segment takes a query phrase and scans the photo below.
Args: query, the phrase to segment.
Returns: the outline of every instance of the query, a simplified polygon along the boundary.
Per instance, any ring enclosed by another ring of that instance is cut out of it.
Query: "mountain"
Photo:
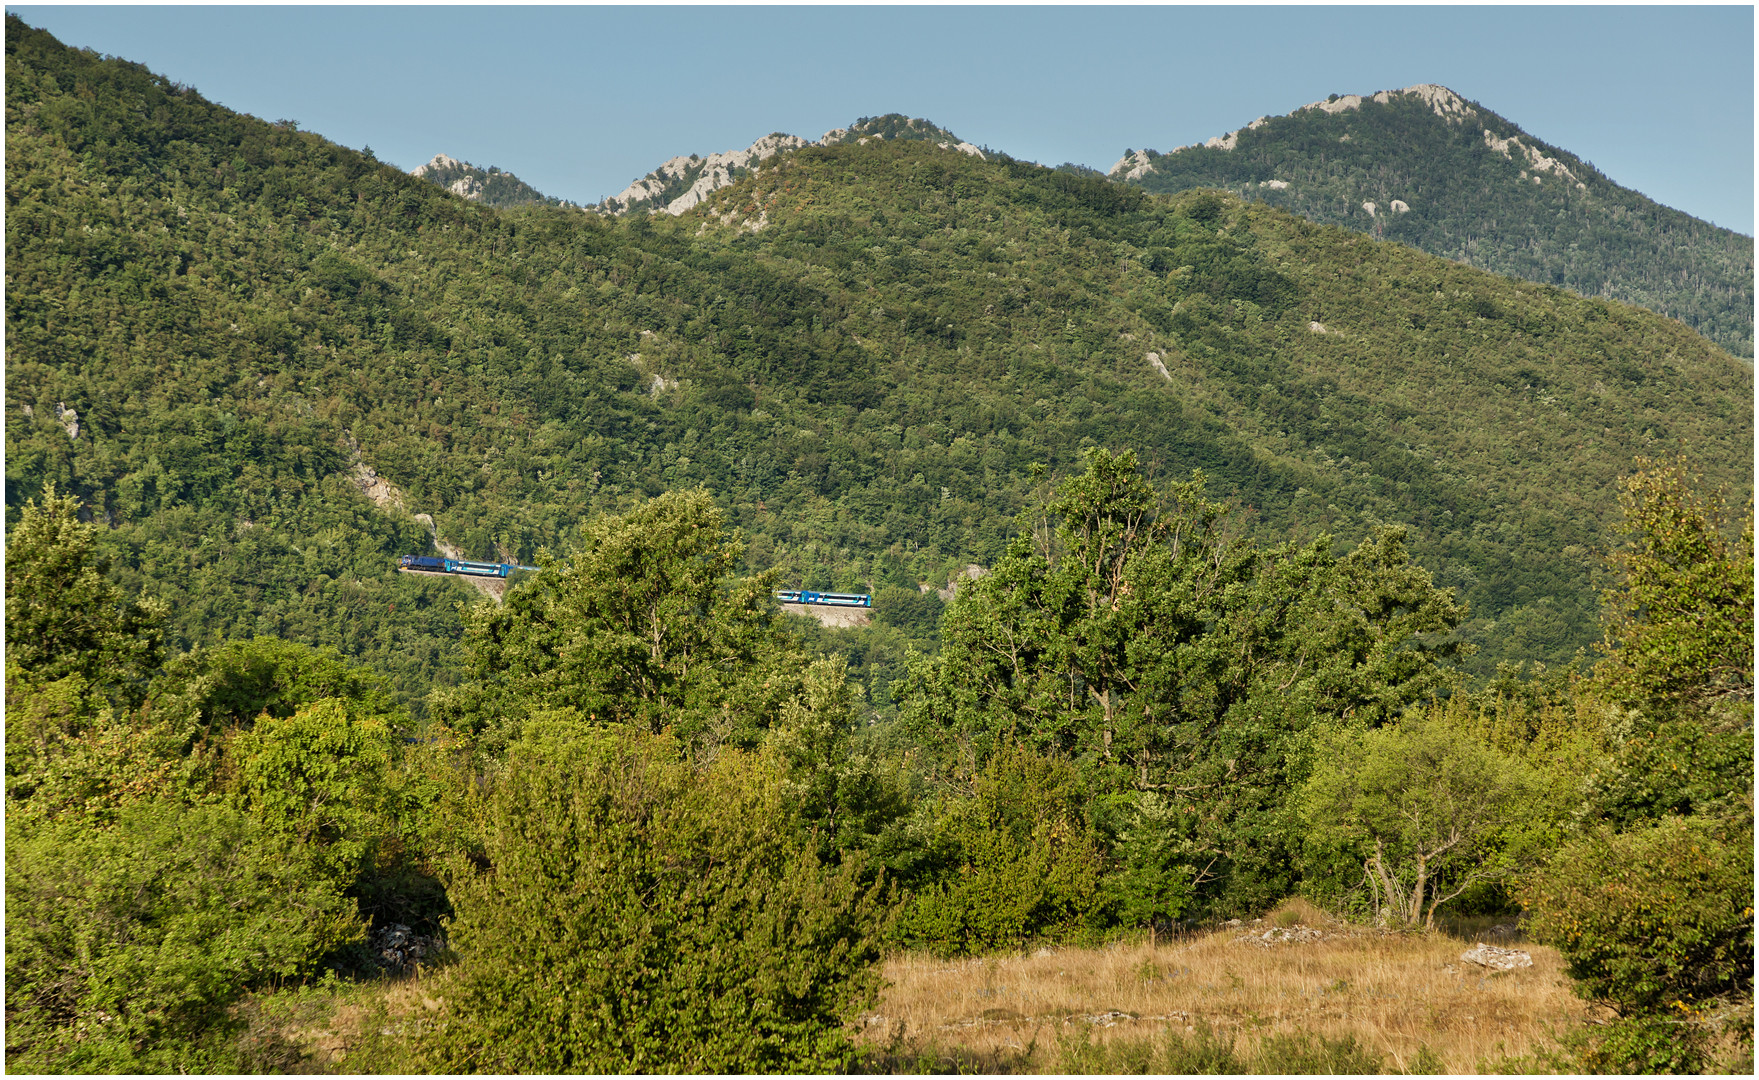
[[[1476,671],[1503,659],[1565,660],[1596,639],[1600,553],[1619,517],[1614,484],[1638,456],[1686,451],[1739,500],[1752,489],[1752,368],[1676,322],[1625,304],[1495,275],[1219,192],[1160,196],[1102,179],[940,147],[941,139],[859,138],[782,153],[682,213],[605,215],[536,206],[508,214],[301,130],[232,112],[135,64],[74,49],[7,19],[6,511],[9,524],[51,484],[82,499],[127,590],[170,600],[177,647],[262,634],[333,646],[386,674],[406,702],[454,682],[463,587],[395,572],[395,557],[445,543],[463,555],[538,564],[577,545],[584,521],[669,489],[705,487],[744,533],[746,569],[776,569],[784,586],[876,592],[875,627],[846,648],[877,706],[909,643],[930,641],[929,589],[1002,556],[1051,474],[1079,469],[1084,446],[1132,447],[1166,479],[1201,467],[1242,528],[1276,540],[1330,533],[1347,549],[1383,522],[1406,523],[1414,555],[1472,606]]]
[[[923,119],[908,118],[898,113],[877,117],[862,117],[846,128],[834,129],[813,141],[778,132],[763,137],[744,149],[699,156],[674,157],[625,188],[623,192],[599,202],[597,209],[609,214],[625,214],[638,210],[679,214],[699,204],[707,195],[755,171],[761,163],[777,154],[804,148],[866,143],[870,140],[928,141],[984,158],[984,150],[963,141],[949,131]]]
[[[1574,154],[1532,137],[1515,124],[1443,87],[1422,85],[1368,95],[1335,95],[1280,117],[1264,117],[1204,143],[1166,151],[1127,150],[1108,175],[1157,194],[1216,187],[1328,224],[1339,225],[1498,273],[1643,306],[1680,320],[1738,356],[1753,358],[1753,239],[1661,205],[1614,182]]]
[[[428,180],[462,197],[500,208],[510,208],[529,205],[570,206],[574,204],[542,194],[512,174],[493,167],[485,169],[450,157],[441,152],[428,162],[412,170],[411,175]]]

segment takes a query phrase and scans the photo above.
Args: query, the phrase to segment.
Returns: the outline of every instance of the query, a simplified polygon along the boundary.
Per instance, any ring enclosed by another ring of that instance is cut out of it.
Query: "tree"
[[[51,484],[38,502],[30,500],[6,541],[6,644],[9,661],[35,682],[49,683],[75,674],[95,689],[138,703],[147,677],[158,665],[165,605],[155,600],[124,601],[122,589],[106,578],[109,566],[95,551],[96,526],[79,520],[79,503],[72,495],[60,495]]]
[[[211,648],[199,648],[168,661],[162,673],[151,685],[148,700],[155,711],[180,716],[193,734],[217,739],[230,730],[250,728],[261,716],[284,720],[312,703],[328,700],[342,702],[355,717],[378,716],[394,727],[407,727],[407,719],[386,690],[383,678],[372,670],[347,661],[333,646],[318,647],[261,635],[251,640],[228,641]]]
[[[1070,756],[1088,772],[1094,793],[1109,796],[1097,817],[1118,855],[1152,880],[1155,895],[1182,894],[1161,878],[1168,864],[1144,838],[1139,820],[1147,805],[1117,796],[1155,792],[1165,800],[1153,813],[1183,831],[1178,862],[1196,876],[1182,890],[1202,901],[1243,908],[1274,902],[1294,885],[1283,804],[1304,775],[1300,735],[1317,717],[1383,724],[1440,686],[1459,645],[1448,637],[1465,610],[1408,557],[1403,529],[1382,526],[1342,559],[1333,556],[1329,538],[1264,551],[1226,534],[1223,506],[1204,497],[1202,474],[1159,491],[1137,469],[1134,454],[1089,450],[1086,473],[1066,480],[988,574],[962,589],[942,619],[944,646],[938,659],[918,661],[902,693],[903,715],[920,741],[939,749],[945,769],[1013,738],[1042,753]]]
[[[904,794],[873,755],[855,750],[852,737],[857,721],[858,688],[848,681],[846,661],[841,657],[826,657],[812,663],[801,680],[801,693],[785,704],[763,747],[783,768],[785,801],[788,811],[811,836],[821,859],[834,862],[845,847],[870,850],[881,833],[907,810]]]
[[[723,514],[705,491],[667,493],[622,516],[608,516],[591,523],[577,555],[509,589],[504,607],[479,606],[467,617],[464,641],[472,682],[435,700],[435,715],[493,752],[516,736],[521,718],[538,709],[571,709],[593,722],[655,733],[669,729],[689,744],[755,745],[791,695],[804,664],[786,642],[767,576],[728,580],[743,549],[726,531]]]
[[[1703,497],[1694,489],[1700,484],[1683,463],[1637,459],[1638,471],[1621,481],[1619,497],[1627,543],[1611,557],[1623,580],[1603,595],[1607,657],[1595,672],[1603,694],[1640,708],[1659,719],[1683,709],[1705,717],[1713,712],[1743,714],[1750,726],[1753,695],[1753,527],[1751,503],[1736,530],[1731,528],[1721,494]]]
[[[689,765],[671,738],[553,717],[532,720],[464,812],[472,826],[452,864],[450,894],[458,913],[448,936],[460,963],[441,976],[434,993],[445,1003],[439,1018],[403,1043],[392,1071],[585,1072],[848,1072],[858,1058],[845,1027],[878,993],[878,942],[884,914],[879,884],[865,883],[859,859],[831,869],[819,861],[786,810],[784,778],[774,761],[726,748],[709,765]]]
[[[1621,482],[1627,544],[1611,558],[1624,579],[1604,597],[1607,652],[1586,686],[1607,711],[1610,752],[1587,779],[1578,816],[1587,830],[1558,851],[1521,891],[1535,940],[1558,948],[1580,995],[1618,1010],[1619,1023],[1576,1039],[1577,1067],[1621,1071],[1696,1071],[1705,1067],[1716,1032],[1733,1028],[1750,1061],[1752,1032],[1737,1003],[1751,1000],[1753,966],[1752,508],[1732,538],[1720,496],[1701,497],[1683,464],[1638,460],[1639,471]]]
[[[1544,805],[1542,783],[1522,760],[1499,752],[1440,718],[1413,718],[1381,729],[1349,731],[1323,743],[1297,804],[1311,849],[1346,847],[1355,852],[1380,920],[1433,928],[1437,908],[1483,883],[1508,880],[1538,857],[1541,842],[1553,833],[1561,808]]]

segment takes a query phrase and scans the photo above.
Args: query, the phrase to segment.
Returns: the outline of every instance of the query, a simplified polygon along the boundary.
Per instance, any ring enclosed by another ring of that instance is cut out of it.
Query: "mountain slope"
[[[428,180],[462,197],[502,209],[530,205],[561,206],[574,205],[562,200],[544,195],[512,174],[493,167],[485,169],[450,157],[442,153],[411,171],[411,175]]]
[[[1423,85],[1366,96],[1348,95],[1310,104],[1286,116],[1264,118],[1198,146],[1128,151],[1108,175],[1157,193],[1219,187],[1320,222],[1345,226],[1502,274],[1637,304],[1679,319],[1740,357],[1753,358],[1753,238],[1705,223],[1616,184],[1573,154],[1533,138],[1511,122],[1441,86]]]
[[[306,133],[230,112],[135,65],[73,50],[7,19],[7,519],[52,481],[86,501],[129,588],[173,599],[179,645],[264,633],[334,645],[392,675],[406,698],[449,683],[462,588],[395,573],[393,557],[431,544],[421,512],[465,555],[541,563],[541,550],[567,551],[587,516],[672,488],[706,486],[748,536],[747,564],[805,587],[914,590],[1001,554],[1040,484],[1035,468],[1073,469],[1084,445],[1132,446],[1167,476],[1204,468],[1214,491],[1250,509],[1242,524],[1276,538],[1332,531],[1347,547],[1381,521],[1409,522],[1416,555],[1473,605],[1481,666],[1502,658],[1564,659],[1596,637],[1596,552],[1617,516],[1612,484],[1637,455],[1685,447],[1740,496],[1751,488],[1752,369],[1676,323],[1640,309],[1507,279],[1212,192],[1163,198],[1104,181],[892,138],[792,151],[682,213],[612,217],[538,207],[505,214]],[[875,636],[856,659],[877,704],[901,648]]]

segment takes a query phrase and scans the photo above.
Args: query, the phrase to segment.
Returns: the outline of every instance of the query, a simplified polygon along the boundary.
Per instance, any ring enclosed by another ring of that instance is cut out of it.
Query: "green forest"
[[[1385,103],[1365,98],[1358,108],[1307,108],[1238,130],[1232,147],[1195,146],[1164,154],[1144,150],[1133,159],[1153,167],[1131,183],[1162,194],[1207,187],[1228,190],[1322,223],[1337,224],[1498,273],[1637,304],[1679,319],[1740,357],[1753,357],[1753,239],[1659,204],[1618,184],[1576,155],[1535,138],[1477,103],[1460,102],[1472,115],[1446,110],[1418,94],[1394,92]]]
[[[1215,191],[1158,196],[1089,177],[902,140],[808,149],[777,159],[678,218],[479,205],[307,132],[230,112],[129,62],[72,49],[7,18],[7,1068],[24,1072],[298,1071],[312,1062],[273,1022],[278,1010],[376,980],[388,928],[426,941],[434,996],[415,1020],[369,1015],[350,1072],[845,1072],[890,1066],[854,1036],[889,954],[971,957],[1249,918],[1296,894],[1363,923],[1417,932],[1447,913],[1517,912],[1612,1022],[1559,1036],[1563,1071],[1698,1071],[1750,1067],[1752,954],[1752,367],[1678,323],[1638,308],[1489,274]],[[494,602],[453,581],[396,573],[396,555],[431,552],[437,536],[468,556],[533,564]],[[832,630],[781,612],[773,593],[789,586],[872,592],[872,626]]]

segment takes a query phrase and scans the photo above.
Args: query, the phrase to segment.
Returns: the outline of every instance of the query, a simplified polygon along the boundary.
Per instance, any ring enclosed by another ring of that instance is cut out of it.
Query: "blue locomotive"
[[[804,590],[789,590],[775,593],[776,599],[783,603],[810,604],[850,607],[872,607],[872,597],[867,594],[828,593]]]
[[[482,562],[425,556],[403,555],[398,558],[401,569],[420,572],[454,574],[466,576],[507,578],[514,570],[535,571],[541,568],[533,566]]]

